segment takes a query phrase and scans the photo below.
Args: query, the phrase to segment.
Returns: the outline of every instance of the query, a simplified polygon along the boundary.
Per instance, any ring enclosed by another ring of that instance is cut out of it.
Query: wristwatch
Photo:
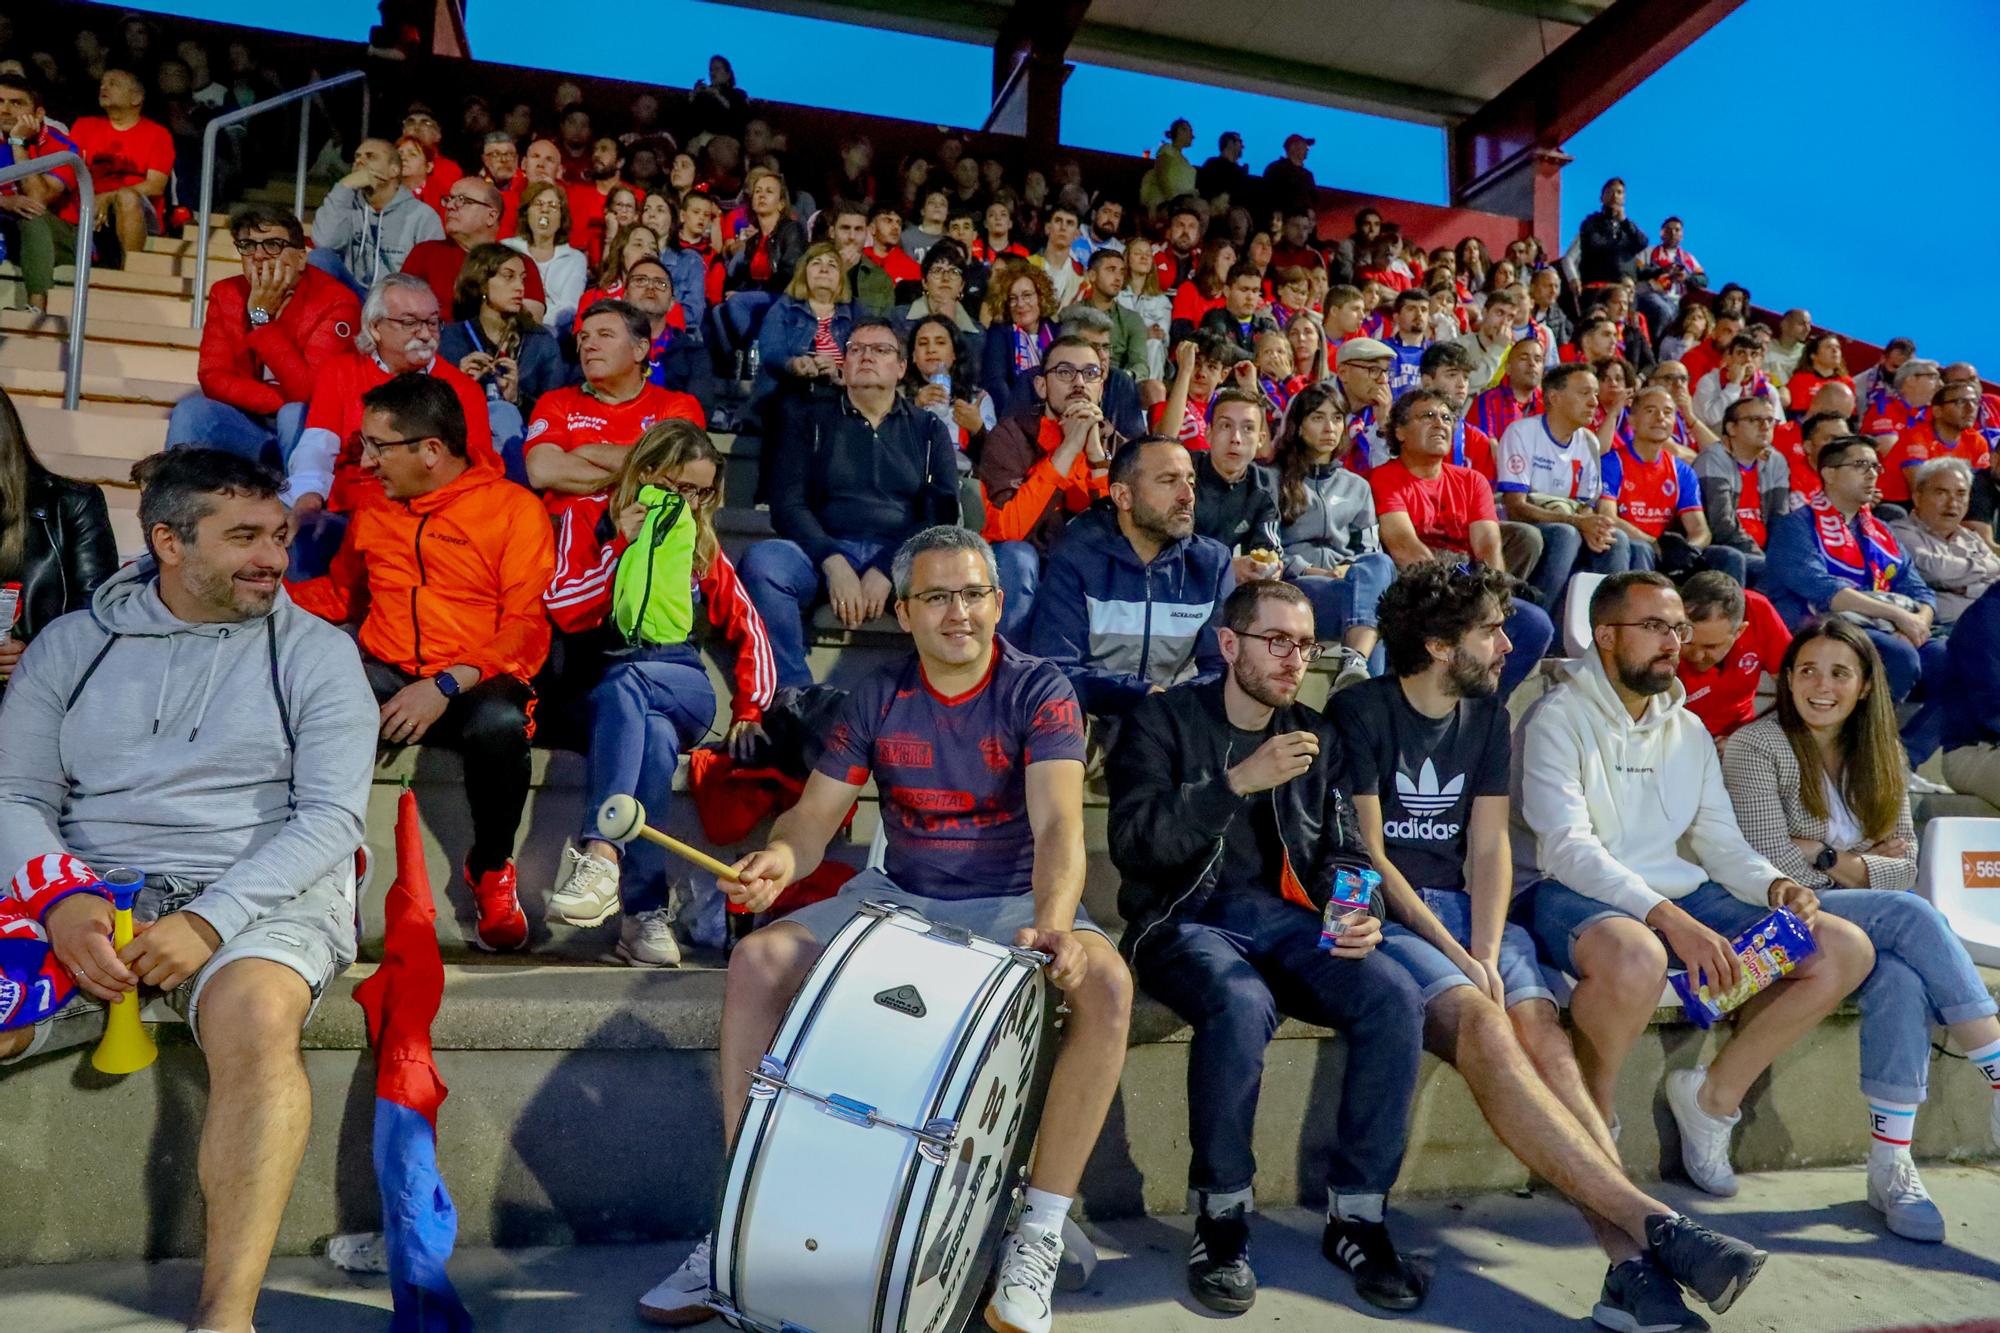
[[[461,687],[455,676],[447,669],[431,678],[441,694],[449,700],[457,697],[461,691]]]
[[[1822,843],[1822,849],[1813,862],[1813,868],[1823,874],[1831,872],[1837,862],[1839,853],[1829,844]]]
[[[262,327],[268,325],[274,317],[270,311],[261,308],[253,307],[248,310],[248,322],[254,327]]]

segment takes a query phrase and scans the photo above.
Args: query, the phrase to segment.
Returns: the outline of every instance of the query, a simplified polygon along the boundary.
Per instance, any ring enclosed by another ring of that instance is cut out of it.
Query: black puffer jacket
[[[1368,865],[1352,807],[1339,785],[1344,769],[1343,750],[1331,721],[1299,703],[1276,711],[1273,733],[1308,730],[1320,738],[1319,759],[1306,774],[1271,791],[1240,798],[1229,789],[1225,773],[1252,751],[1229,752],[1232,739],[1223,700],[1223,680],[1148,695],[1125,719],[1108,763],[1110,854],[1122,877],[1117,905],[1127,924],[1122,947],[1129,959],[1152,926],[1170,917],[1188,917],[1199,911],[1214,888],[1216,867],[1228,825],[1254,801],[1272,801],[1291,870],[1315,905],[1323,908],[1335,867]]]
[[[99,486],[66,479],[37,469],[30,472],[23,558],[18,580],[22,585],[21,611],[15,629],[16,637],[29,641],[58,616],[87,607],[94,590],[116,570],[119,564],[105,499]]]

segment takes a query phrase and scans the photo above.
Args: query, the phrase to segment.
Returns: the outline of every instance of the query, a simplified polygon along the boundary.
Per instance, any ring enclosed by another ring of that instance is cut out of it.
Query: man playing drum
[[[1081,710],[1061,671],[995,637],[1003,603],[990,548],[978,535],[956,527],[932,527],[909,538],[892,567],[896,614],[917,650],[862,682],[853,693],[799,802],[775,824],[769,846],[740,860],[730,898],[753,911],[767,908],[785,886],[815,870],[871,773],[876,781],[887,840],[887,873],[863,871],[834,898],[810,905],[746,937],[731,957],[722,1023],[721,1072],[725,1139],[735,1139],[755,1066],[824,946],[866,900],[906,904],[933,921],[1051,955],[1049,974],[1071,1012],[1049,1087],[1022,1216],[1004,1242],[987,1324],[1003,1333],[1047,1333],[1061,1254],[1061,1226],[1114,1094],[1124,1061],[1132,987],[1122,958],[1079,905],[1085,872],[1082,807],[1084,739]],[[707,1320],[711,1241],[705,1238],[678,1270],[640,1299],[640,1315],[655,1323],[682,1327]]]

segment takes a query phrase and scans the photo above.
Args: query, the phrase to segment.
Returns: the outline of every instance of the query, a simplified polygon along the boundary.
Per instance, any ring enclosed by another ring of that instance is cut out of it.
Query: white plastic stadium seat
[[[1940,817],[1926,822],[1920,842],[1918,892],[1943,914],[1975,963],[2000,968],[2000,818]]]
[[[1583,657],[1590,649],[1593,641],[1590,629],[1589,610],[1592,595],[1605,576],[1597,573],[1581,572],[1573,575],[1567,586],[1561,617],[1565,655],[1571,658]]]

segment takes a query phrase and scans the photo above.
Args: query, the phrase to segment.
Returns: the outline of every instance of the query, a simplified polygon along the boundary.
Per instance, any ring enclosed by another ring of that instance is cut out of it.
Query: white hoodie
[[[1682,898],[1712,879],[1746,902],[1762,907],[1781,872],[1749,845],[1737,824],[1712,739],[1701,722],[1684,707],[1685,692],[1678,679],[1634,721],[1614,689],[1597,652],[1560,664],[1559,683],[1530,708],[1520,726],[1514,750],[1513,794],[1516,828],[1517,885],[1548,878],[1641,919],[1662,901]]]

